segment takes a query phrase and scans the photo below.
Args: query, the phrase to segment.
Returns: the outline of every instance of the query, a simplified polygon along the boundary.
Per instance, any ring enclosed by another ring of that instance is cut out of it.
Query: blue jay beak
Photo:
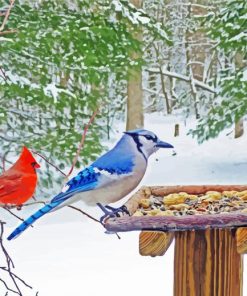
[[[159,140],[155,146],[159,148],[175,148],[170,144]]]

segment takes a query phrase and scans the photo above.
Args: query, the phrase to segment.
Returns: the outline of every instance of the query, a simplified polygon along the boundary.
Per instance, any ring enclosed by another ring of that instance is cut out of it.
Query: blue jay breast
[[[108,204],[116,202],[120,200],[130,193],[131,191],[135,189],[141,180],[143,176],[136,176],[130,175],[130,176],[122,178],[122,180],[114,181],[116,182],[112,181],[110,184],[106,184],[99,188],[91,191],[85,192],[84,191],[83,196],[81,199],[87,204],[93,206],[97,203],[101,203],[105,205]]]

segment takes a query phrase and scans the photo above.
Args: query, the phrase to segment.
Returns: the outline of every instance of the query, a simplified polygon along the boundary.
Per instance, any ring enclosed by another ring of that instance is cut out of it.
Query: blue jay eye
[[[153,140],[153,137],[149,135],[145,135],[147,136],[143,136],[148,140]]]

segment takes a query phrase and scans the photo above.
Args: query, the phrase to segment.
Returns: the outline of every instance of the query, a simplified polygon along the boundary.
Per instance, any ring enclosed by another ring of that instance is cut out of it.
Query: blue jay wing
[[[37,220],[57,207],[78,192],[88,191],[93,189],[97,186],[98,182],[98,178],[100,174],[96,172],[92,167],[89,167],[80,172],[78,175],[73,178],[66,184],[67,190],[60,193],[52,199],[50,203],[46,205],[28,218],[18,227],[11,233],[7,239],[10,240],[18,236]]]
[[[132,173],[134,165],[135,165],[134,160],[134,155],[130,153],[129,152],[127,148],[129,148],[122,145],[121,147],[120,143],[121,145],[121,139],[120,141],[116,146],[115,148],[109,151],[96,160],[91,166],[97,168],[97,169],[106,171],[111,174],[119,175],[125,175],[131,173]]]
[[[73,178],[68,182],[66,184],[64,188],[66,191],[62,192],[56,196],[51,200],[51,202],[55,202],[65,200],[77,193],[91,190],[95,189],[99,183],[100,176],[101,174],[92,167],[91,166],[87,168],[78,173],[78,175]]]

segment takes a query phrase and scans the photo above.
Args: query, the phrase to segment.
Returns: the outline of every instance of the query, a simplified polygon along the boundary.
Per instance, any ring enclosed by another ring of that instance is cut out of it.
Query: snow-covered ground
[[[114,235],[106,235],[100,226],[75,211],[65,208],[51,214],[47,215],[38,221],[33,229],[29,229],[16,240],[5,243],[16,264],[16,273],[33,286],[34,290],[26,290],[24,296],[35,295],[35,291],[39,291],[39,296],[94,296],[103,295],[111,296],[140,295],[144,296],[157,295],[171,296],[173,292],[173,244],[163,257],[152,258],[140,256],[138,252],[138,233],[134,232],[121,234],[121,241]],[[195,124],[191,119],[186,122],[178,117],[166,117],[156,114],[146,116],[145,127],[153,131],[162,139],[174,145],[176,154],[170,150],[161,150],[151,157],[148,170],[140,185],[199,184],[234,184],[247,184],[247,135],[237,139],[233,139],[233,133],[226,135],[229,131],[225,132],[218,138],[200,145],[186,133]],[[176,138],[173,137],[175,123],[180,123],[180,136]],[[5,229],[7,235],[18,222],[11,221],[11,227]],[[82,208],[88,210],[95,215],[100,215],[97,209]],[[124,127],[120,126],[119,138]],[[247,287],[244,285],[244,296],[247,292]],[[27,212],[22,213],[23,217],[29,216]],[[246,271],[244,277],[244,284],[247,279]]]

